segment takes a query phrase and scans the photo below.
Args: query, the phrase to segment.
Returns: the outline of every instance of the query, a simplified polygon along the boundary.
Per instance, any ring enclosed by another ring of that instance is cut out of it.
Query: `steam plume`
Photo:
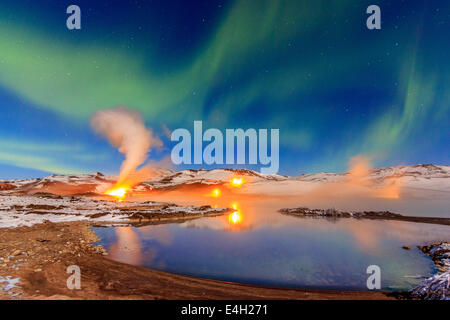
[[[127,178],[136,171],[137,167],[145,161],[148,153],[152,147],[157,147],[162,146],[162,142],[156,137],[154,137],[151,129],[145,127],[144,123],[139,113],[131,110],[124,106],[98,111],[91,117],[91,125],[97,133],[104,135],[113,146],[118,148],[118,151],[125,155],[125,160],[123,161],[117,183],[119,185],[127,181]]]

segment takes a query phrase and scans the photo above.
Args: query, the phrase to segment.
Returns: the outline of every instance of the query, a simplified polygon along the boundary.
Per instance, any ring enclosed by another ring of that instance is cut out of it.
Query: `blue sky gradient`
[[[192,130],[194,120],[202,120],[204,128],[280,128],[280,174],[294,175],[320,171],[346,171],[350,157],[361,155],[369,157],[375,166],[401,165],[423,163],[449,164],[450,66],[450,3],[446,1],[378,1],[382,16],[382,30],[366,29],[366,8],[372,1],[181,1],[59,1],[3,0],[0,5],[0,179],[42,176],[52,173],[118,172],[123,157],[102,138],[96,135],[89,126],[89,118],[96,110],[123,105],[141,112],[145,121],[164,142],[164,147],[150,152],[150,160],[157,161],[168,156],[173,145],[167,138],[165,128],[172,130],[180,127]],[[82,13],[82,30],[66,29],[66,8],[73,3],[79,5]],[[173,169],[196,168],[200,166],[180,166]]]

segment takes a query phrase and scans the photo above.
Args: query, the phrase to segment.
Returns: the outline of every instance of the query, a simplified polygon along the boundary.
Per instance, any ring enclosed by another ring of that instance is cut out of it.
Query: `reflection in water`
[[[229,213],[228,219],[231,226],[239,224],[242,222],[242,215],[241,211],[238,207],[238,203],[234,202],[231,206],[233,208],[234,212],[233,211],[230,215]]]
[[[408,289],[421,281],[406,276],[428,276],[435,271],[432,261],[421,253],[415,246],[434,241],[449,240],[450,227],[430,224],[345,218],[340,219],[302,218],[282,215],[277,211],[283,207],[338,208],[344,210],[388,210],[408,215],[427,216],[450,216],[448,198],[429,196],[423,191],[420,198],[414,196],[406,197],[403,189],[400,198],[397,185],[387,185],[369,195],[366,191],[371,188],[363,178],[368,167],[360,163],[344,182],[334,184],[330,183],[302,195],[286,197],[274,194],[267,196],[254,196],[240,192],[248,186],[247,181],[240,188],[212,187],[191,191],[176,191],[163,194],[152,194],[152,198],[132,199],[174,202],[181,205],[200,205],[209,204],[214,207],[228,207],[234,210],[228,215],[192,220],[181,223],[148,226],[137,228],[96,228],[102,243],[110,252],[109,258],[119,261],[176,273],[222,280],[275,286],[300,287],[366,289],[367,266],[375,264],[382,268],[382,289]],[[409,246],[411,250],[401,249],[405,245]]]
[[[235,224],[236,224],[240,223],[242,219],[240,213],[237,211],[234,212],[229,215],[229,219],[230,223]]]
[[[141,242],[139,236],[135,232],[133,228],[129,227],[116,227],[114,229],[117,237],[117,241],[109,247],[109,252],[111,259],[121,262],[127,263],[133,265],[141,265],[143,261],[142,257],[141,248]]]
[[[212,190],[211,195],[214,197],[219,197],[221,193],[220,190],[221,189],[216,188]]]
[[[382,288],[390,290],[409,289],[420,281],[406,276],[427,276],[435,270],[432,261],[420,252],[415,246],[433,241],[448,239],[450,227],[397,221],[379,221],[350,219],[298,218],[279,214],[275,208],[267,204],[228,200],[228,206],[234,209],[230,215],[192,220],[181,223],[154,225],[136,228],[127,227],[115,228],[97,228],[101,242],[110,252],[109,258],[123,262],[186,275],[255,284],[294,287],[366,289],[365,285],[367,278],[366,269],[368,265],[375,264],[380,266],[382,271]],[[411,250],[402,249],[403,244],[409,246]]]

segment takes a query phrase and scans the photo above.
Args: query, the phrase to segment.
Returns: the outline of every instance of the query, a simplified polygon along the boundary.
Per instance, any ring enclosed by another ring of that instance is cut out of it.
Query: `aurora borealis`
[[[280,173],[292,175],[306,172],[346,170],[349,158],[361,154],[371,158],[374,166],[426,163],[449,164],[450,78],[450,3],[446,1],[245,1],[147,1],[89,0],[63,1],[3,0],[0,5],[0,178],[40,176],[50,173],[117,172],[122,159],[120,154],[89,129],[89,118],[96,110],[123,105],[142,113],[148,126],[163,140],[165,147],[152,151],[151,158],[157,161],[169,155],[171,146],[166,132],[181,127],[192,129],[193,120],[202,120],[205,127],[228,128],[280,128]],[[366,7],[377,3],[381,8],[382,30],[366,29]],[[82,30],[66,29],[66,7],[75,3],[81,8]]]

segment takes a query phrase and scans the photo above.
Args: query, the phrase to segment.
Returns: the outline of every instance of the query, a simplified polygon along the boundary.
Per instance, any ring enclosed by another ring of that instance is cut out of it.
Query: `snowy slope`
[[[358,185],[368,188],[386,188],[390,186],[395,186],[400,190],[405,190],[417,192],[428,191],[446,193],[450,192],[450,166],[438,166],[430,164],[419,165],[388,167],[373,169],[369,171],[367,175],[357,177],[357,182],[349,172],[340,174],[323,172],[314,174],[305,174],[274,183],[256,183],[246,191],[250,193],[292,194],[306,193],[317,189],[324,186],[339,186],[344,187]]]
[[[288,177],[277,175],[267,175],[259,173],[255,171],[243,169],[236,170],[230,169],[221,169],[207,170],[201,169],[199,170],[185,170],[177,172],[173,172],[167,175],[150,180],[143,183],[151,188],[159,189],[170,188],[182,185],[198,184],[211,185],[227,183],[235,177],[243,178],[246,183],[251,183],[259,181],[280,181],[288,179]]]
[[[130,202],[126,201],[122,202],[94,199],[89,197],[75,196],[66,197],[58,196],[2,195],[0,195],[0,228],[16,227],[21,226],[29,226],[46,221],[57,222],[82,221],[108,222],[125,223],[145,219],[149,219],[156,215],[160,218],[166,216],[176,216],[181,214],[184,218],[190,215],[212,215],[225,213],[229,209],[223,208],[212,208],[209,206],[182,206],[161,202],[145,201],[147,202]]]
[[[42,191],[47,188],[50,193],[54,189],[60,189],[69,188],[66,193],[71,194],[90,192],[94,192],[98,191],[99,187],[108,186],[115,181],[115,177],[108,177],[98,172],[94,174],[66,175],[53,175],[43,178],[8,180],[0,180],[0,190],[3,191],[27,193],[34,193]]]
[[[429,164],[421,164],[417,165],[386,167],[370,170],[369,174],[365,177],[363,179],[375,184],[387,184],[395,182],[404,187],[417,188],[435,190],[450,191],[450,166],[440,166]],[[319,173],[315,174],[306,174],[295,177],[294,180],[309,182],[338,182],[349,176],[349,173],[338,174],[332,173]]]
[[[327,173],[305,174],[294,177],[290,177],[278,175],[266,175],[250,170],[217,169],[209,170],[199,169],[201,170],[190,170],[176,171],[166,170],[162,171],[160,176],[144,182],[134,187],[132,191],[148,191],[154,189],[164,190],[196,184],[205,185],[218,185],[227,184],[235,177],[243,178],[244,182],[240,192],[253,194],[257,193],[284,194],[292,194],[309,192],[325,184],[335,184],[346,183],[352,178],[350,173]],[[402,188],[443,192],[450,192],[450,166],[439,166],[428,164],[426,165],[398,166],[373,169],[366,176],[358,178],[372,186],[383,186],[395,184]],[[106,176],[100,173],[95,174],[73,175],[53,175],[45,178],[20,180],[0,180],[0,192],[4,194],[33,193],[44,191],[57,193],[62,190],[64,194],[76,194],[102,192],[114,183],[116,177]]]

